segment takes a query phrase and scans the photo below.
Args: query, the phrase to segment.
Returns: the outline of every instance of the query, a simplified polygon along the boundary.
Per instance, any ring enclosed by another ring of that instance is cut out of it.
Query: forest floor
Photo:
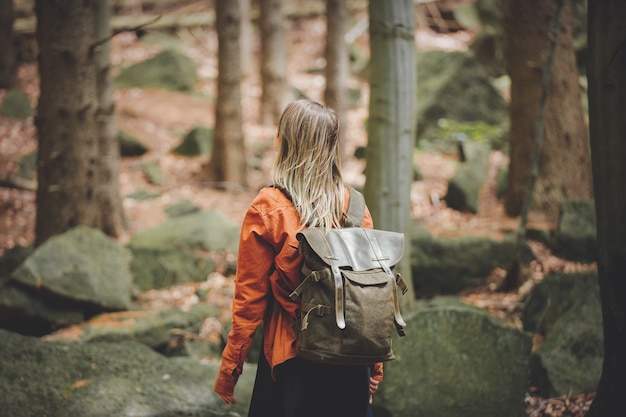
[[[261,125],[258,121],[261,86],[255,62],[243,81],[242,91],[243,127],[250,159],[255,161],[259,169],[249,171],[249,188],[236,187],[216,188],[202,179],[203,158],[182,158],[169,152],[178,145],[183,134],[199,125],[214,126],[214,102],[198,96],[214,97],[217,71],[217,40],[213,31],[188,29],[175,34],[183,51],[198,62],[200,80],[194,95],[154,90],[120,90],[115,93],[117,122],[119,127],[136,136],[151,149],[141,157],[123,159],[121,163],[120,184],[123,197],[140,189],[160,192],[159,198],[142,201],[124,198],[124,207],[129,228],[119,240],[123,244],[135,232],[158,224],[166,218],[164,207],[181,200],[189,200],[202,209],[220,209],[240,223],[249,204],[259,188],[269,183],[269,170],[273,159],[272,142],[276,126]],[[519,219],[505,216],[501,202],[495,196],[495,174],[497,166],[507,162],[504,155],[493,152],[490,181],[481,194],[478,213],[461,213],[446,207],[443,198],[454,169],[455,156],[433,152],[416,155],[415,160],[424,178],[414,183],[411,192],[412,216],[435,235],[456,236],[472,234],[495,235],[518,228]],[[323,66],[325,22],[322,16],[312,16],[291,20],[288,27],[289,45],[288,82],[312,99],[322,101],[324,84],[323,75],[310,69]],[[578,265],[553,257],[541,244],[531,243],[537,259],[528,273],[526,284],[510,293],[497,291],[506,271],[498,269],[485,279],[483,285],[462,296],[465,301],[482,307],[516,326],[520,325],[518,301],[547,271],[580,269]],[[17,245],[27,245],[33,240],[36,210],[34,191],[0,186],[0,254]],[[22,156],[36,150],[37,144],[33,118],[17,120],[0,117],[0,179],[10,178],[18,169],[17,160]],[[583,417],[593,398],[592,394],[545,399],[529,390],[526,400],[528,417]],[[346,150],[351,155],[356,148],[366,144],[365,120],[367,115],[368,82],[355,76],[350,79],[351,86],[361,88],[360,104],[349,111]],[[158,50],[158,44],[142,42],[131,32],[118,34],[113,40],[112,60],[115,67],[144,60]],[[194,303],[197,283],[146,292],[136,302],[144,307],[161,308]],[[473,35],[466,32],[442,34],[425,28],[417,31],[416,42],[419,48],[461,49],[466,47]],[[36,103],[39,89],[36,63],[24,63],[19,70],[20,86]],[[364,162],[349,157],[344,161],[343,174],[346,181],[358,186],[364,183]],[[146,161],[157,162],[164,175],[165,184],[157,187],[147,182],[140,167]],[[211,278],[216,286],[233,286],[231,277]],[[230,307],[230,299],[214,300],[226,310]],[[367,36],[365,32],[356,41],[367,49]],[[259,45],[253,45],[252,56],[258,57]],[[364,17],[364,11],[352,17],[356,20]],[[6,92],[0,89],[0,101]]]

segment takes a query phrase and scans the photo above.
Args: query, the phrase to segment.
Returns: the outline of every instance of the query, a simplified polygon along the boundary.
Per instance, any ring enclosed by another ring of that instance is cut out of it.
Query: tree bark
[[[338,116],[344,139],[341,144],[341,152],[345,157],[345,144],[347,129],[347,85],[349,73],[349,59],[347,45],[345,41],[345,34],[348,15],[346,0],[326,0],[326,11],[327,33],[325,53],[326,63],[325,77],[326,81],[324,96],[325,104],[335,110]]]
[[[598,259],[598,270],[603,319],[604,339],[604,359],[602,375],[595,398],[586,417],[617,417],[623,415],[623,397],[626,390],[626,355],[626,305],[623,301],[623,296],[626,292],[626,282],[623,275],[626,270],[626,206],[626,121],[622,112],[626,105],[626,27],[623,23],[623,18],[626,14],[626,3],[621,0],[607,0],[601,2],[589,1],[588,6],[588,26],[589,64],[588,68],[590,140],[594,182],[597,225]]]
[[[18,86],[17,67],[17,60],[15,50],[13,43],[13,37],[12,30],[14,18],[13,0],[0,0],[0,84],[0,88],[6,89],[10,89]]]
[[[407,242],[411,242],[408,227],[411,206],[410,195],[412,179],[412,161],[415,125],[416,75],[416,51],[414,39],[415,28],[413,0],[392,1],[372,0],[369,2],[370,36],[370,95],[365,194],[376,228],[405,233]],[[407,244],[405,253],[399,269],[409,287],[409,293],[402,298],[403,305],[408,308],[412,308],[414,297],[410,265],[410,244]]]
[[[37,24],[37,38],[39,49],[40,94],[35,122],[38,138],[38,178],[35,246],[40,245],[50,237],[79,225],[98,228],[113,236],[120,230],[112,226],[120,223],[110,217],[121,215],[116,208],[120,196],[111,196],[117,192],[116,156],[111,149],[113,143],[104,144],[100,135],[98,73],[97,54],[94,49],[96,20],[95,1],[69,0],[62,2],[38,0],[36,4]],[[108,153],[103,160],[103,153]]]
[[[216,0],[216,18],[218,38],[218,77],[217,82],[216,121],[211,159],[204,169],[205,173],[209,180],[234,184],[241,186],[247,186],[247,168],[242,123],[241,94],[240,37],[240,1]]]
[[[571,0],[566,0],[562,11],[560,31],[556,48],[552,75],[547,98],[542,147],[540,151],[539,172],[530,212],[542,215],[546,220],[556,221],[561,201],[567,198],[591,198],[593,194],[588,137],[582,109],[581,97],[571,29]],[[550,34],[557,7],[557,0],[535,0],[523,1],[507,0],[504,7],[505,47],[508,69],[511,81],[510,126],[510,161],[507,193],[505,199],[505,210],[508,215],[516,217],[520,214],[531,176],[531,157],[534,147],[534,129],[538,115],[542,90],[542,80],[550,44]]]
[[[285,35],[285,24],[283,11],[282,0],[264,0],[260,2],[261,60],[262,91],[261,104],[261,124],[277,124],[287,102],[287,45]]]
[[[241,65],[242,77],[246,78],[252,74],[254,68],[253,59],[254,55],[253,46],[253,31],[251,19],[251,0],[240,0],[241,4],[241,37],[240,41],[241,49]]]
[[[95,11],[95,40],[94,55],[97,74],[98,108],[96,114],[96,119],[98,126],[98,145],[100,157],[96,160],[97,168],[100,177],[97,183],[96,198],[101,202],[102,220],[100,227],[106,235],[119,236],[125,227],[123,208],[119,185],[120,159],[117,124],[115,118],[115,105],[113,96],[114,88],[111,72],[111,28],[110,24],[112,12],[110,0],[99,0],[94,3]]]

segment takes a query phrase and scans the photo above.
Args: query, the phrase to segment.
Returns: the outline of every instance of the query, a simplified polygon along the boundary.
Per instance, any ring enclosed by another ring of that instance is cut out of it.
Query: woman
[[[300,314],[299,303],[290,300],[289,295],[301,282],[302,257],[298,252],[297,232],[307,227],[340,228],[349,202],[349,192],[343,183],[340,170],[340,141],[338,120],[334,111],[320,104],[307,100],[298,100],[287,105],[280,119],[274,145],[277,153],[272,172],[273,186],[262,189],[252,202],[243,221],[239,246],[235,291],[232,308],[232,329],[228,336],[214,390],[227,403],[235,403],[234,389],[257,327],[263,323],[263,343],[248,416],[296,417],[319,416],[363,417],[367,415],[368,403],[382,378],[382,362],[372,366],[344,366],[313,363],[299,358],[294,323]],[[371,215],[366,208],[362,227],[373,227]]]

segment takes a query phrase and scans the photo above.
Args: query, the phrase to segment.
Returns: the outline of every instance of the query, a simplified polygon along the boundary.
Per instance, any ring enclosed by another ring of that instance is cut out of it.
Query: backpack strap
[[[394,277],[388,262],[389,257],[384,255],[379,243],[371,229],[362,229],[368,238],[372,251],[375,256],[375,261],[377,261],[392,283],[394,283],[393,287],[394,303],[394,309],[395,325],[400,336],[404,336],[406,334],[404,330],[406,324],[401,315],[399,306],[399,302],[397,292],[397,285],[400,285],[397,280],[401,280],[401,276]]]
[[[345,216],[343,227],[359,227],[362,223],[365,211],[365,200],[363,195],[357,190],[353,187],[348,185],[349,195],[350,195],[347,212]]]

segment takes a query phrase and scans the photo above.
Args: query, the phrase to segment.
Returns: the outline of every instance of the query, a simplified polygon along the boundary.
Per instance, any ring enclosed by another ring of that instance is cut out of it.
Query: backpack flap
[[[320,229],[312,228],[299,232],[297,236],[299,241],[305,240],[311,250],[315,252],[321,261],[327,265],[350,269],[354,271],[363,271],[381,267],[381,261],[391,268],[397,264],[402,257],[404,249],[404,237],[402,233],[357,227],[332,229],[325,235]],[[306,265],[312,270],[321,269],[313,265]]]

